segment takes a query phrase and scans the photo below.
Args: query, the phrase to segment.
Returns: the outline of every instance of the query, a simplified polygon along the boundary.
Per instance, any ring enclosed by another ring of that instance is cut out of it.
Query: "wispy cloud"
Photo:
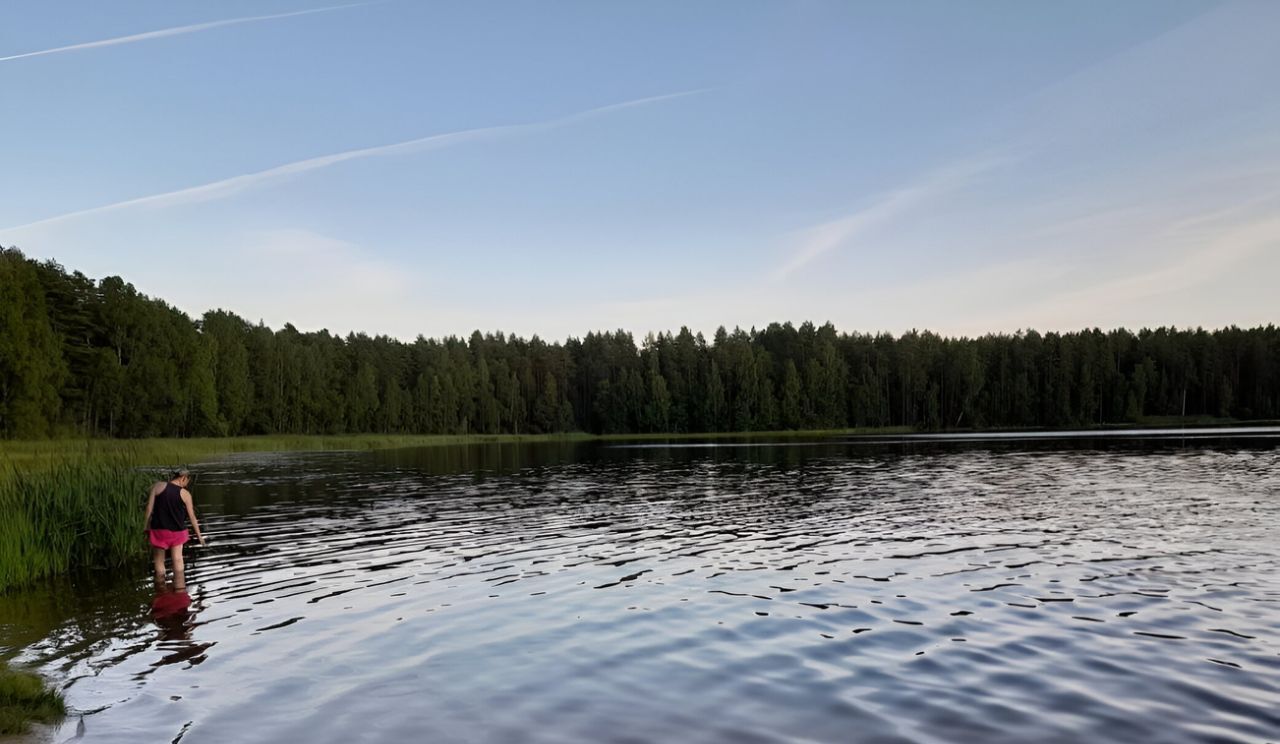
[[[5,62],[34,57],[128,44],[162,38],[193,33],[222,27],[329,12],[372,4],[373,3],[353,3],[284,13],[235,18],[181,26],[117,37],[0,57],[0,62]]]
[[[847,244],[863,234],[895,219],[923,204],[963,187],[977,177],[1004,162],[1005,157],[983,156],[967,159],[929,174],[918,183],[882,194],[874,203],[849,215],[809,228],[803,232],[789,259],[773,273],[774,280],[782,280],[834,249]]]
[[[634,99],[618,103],[606,105],[569,115],[544,124],[542,126],[558,126],[583,120],[600,115],[674,99],[710,92],[713,88],[699,88],[689,90]]]
[[[273,181],[357,159],[429,151],[486,138],[551,129],[579,122],[599,115],[702,93],[708,89],[699,89],[636,99],[598,107],[541,122],[475,128],[426,136],[400,142],[345,151],[297,161],[254,172],[177,190],[140,197],[67,213],[0,230],[0,233],[43,227],[88,216],[137,208],[158,208],[223,199]]]
[[[160,208],[223,199],[276,180],[356,159],[444,147],[498,133],[512,127],[493,127],[466,130],[429,136],[392,144],[346,151],[297,161],[259,171],[227,178],[195,186],[121,201],[67,213],[4,229],[0,232],[14,231],[37,227],[44,227],[84,217],[137,208]]]
[[[1045,314],[1059,313],[1065,315],[1078,311],[1150,303],[1152,298],[1168,295],[1185,295],[1194,291],[1207,297],[1215,296],[1203,288],[1223,279],[1237,275],[1242,270],[1264,271],[1262,257],[1277,255],[1280,244],[1280,218],[1273,216],[1277,201],[1274,195],[1265,208],[1239,217],[1240,209],[1220,210],[1176,224],[1153,240],[1173,245],[1188,243],[1192,248],[1174,254],[1171,258],[1128,276],[1114,278],[1045,298]]]

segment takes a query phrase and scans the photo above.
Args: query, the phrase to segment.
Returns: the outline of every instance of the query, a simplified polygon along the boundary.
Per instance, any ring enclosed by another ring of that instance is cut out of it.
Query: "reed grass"
[[[53,723],[65,716],[65,703],[60,693],[46,687],[40,677],[32,673],[10,669],[0,661],[0,735],[15,735],[27,732],[32,722]]]
[[[70,456],[20,463],[7,459],[0,461],[0,590],[73,569],[118,566],[144,553],[142,514],[147,487],[157,476],[117,456]]]

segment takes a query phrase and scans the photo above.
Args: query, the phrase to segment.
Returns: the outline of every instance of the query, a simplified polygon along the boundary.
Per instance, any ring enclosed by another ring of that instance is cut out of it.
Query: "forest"
[[[774,323],[762,329],[718,329],[711,339],[686,328],[636,339],[626,331],[591,332],[560,343],[493,332],[407,342],[386,336],[300,331],[290,324],[276,330],[220,309],[195,319],[115,276],[94,280],[51,261],[36,261],[11,248],[0,250],[0,436],[12,439],[59,437],[171,437],[276,434],[664,433],[903,427],[923,430],[1103,426],[1171,416],[1264,420],[1280,418],[1280,330],[1274,324],[1258,328],[1102,330],[1042,334],[1033,330],[955,339],[924,331],[896,335],[840,332],[831,325]]]

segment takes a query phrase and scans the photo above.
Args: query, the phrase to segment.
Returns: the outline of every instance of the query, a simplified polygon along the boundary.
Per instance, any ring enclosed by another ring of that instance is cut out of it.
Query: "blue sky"
[[[218,306],[270,324],[386,333],[407,339],[491,329],[556,339],[598,329],[660,330],[827,320],[846,330],[934,329],[945,333],[1277,322],[1280,256],[1280,3],[1153,0],[1049,2],[518,2],[309,4],[293,1],[11,3],[0,26],[0,140],[6,177],[0,185],[0,243],[99,277],[114,273],[196,315]]]

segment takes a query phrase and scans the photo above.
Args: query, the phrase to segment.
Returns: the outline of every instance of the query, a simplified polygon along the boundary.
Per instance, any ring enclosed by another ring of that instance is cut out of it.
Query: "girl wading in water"
[[[157,587],[164,587],[166,578],[165,555],[167,550],[173,567],[174,577],[174,591],[185,591],[183,546],[188,540],[187,521],[189,521],[201,546],[205,544],[194,509],[191,494],[186,488],[190,483],[190,473],[184,469],[176,470],[167,482],[158,482],[151,488],[146,509],[147,534],[151,545]]]

